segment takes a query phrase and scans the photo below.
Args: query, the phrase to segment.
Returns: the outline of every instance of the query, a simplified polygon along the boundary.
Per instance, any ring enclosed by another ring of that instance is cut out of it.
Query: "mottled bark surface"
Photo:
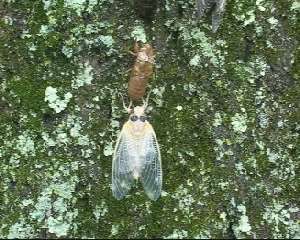
[[[51,0],[33,1],[1,0],[0,6],[0,238],[48,238],[65,237],[88,238],[149,238],[153,237],[186,238],[291,238],[299,236],[299,93],[299,18],[300,2],[295,0],[252,0],[228,1],[221,25],[216,33],[211,32],[211,13],[197,20],[194,1],[157,0],[157,11],[153,18],[142,21],[144,9],[139,12],[136,1],[106,0]],[[128,51],[133,49],[133,38],[146,40],[156,48],[156,77],[151,82],[150,116],[161,147],[164,177],[162,197],[155,202],[150,201],[144,193],[140,183],[136,184],[126,199],[117,202],[111,195],[111,163],[114,144],[121,127],[128,116],[124,111],[118,92],[126,93],[126,86],[134,59]]]

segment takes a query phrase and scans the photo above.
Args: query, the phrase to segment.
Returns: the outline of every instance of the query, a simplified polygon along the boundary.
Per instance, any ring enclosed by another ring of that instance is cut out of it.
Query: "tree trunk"
[[[212,11],[207,11],[204,16],[198,18],[195,1],[182,1],[58,0],[28,1],[2,0],[0,6],[0,238],[288,238],[299,237],[299,180],[296,174],[299,169],[299,74],[299,2],[291,0],[228,1],[218,31],[212,32]],[[128,105],[127,85],[135,58],[131,53],[135,39],[151,44],[155,50],[155,72],[147,91],[151,89],[149,115],[160,145],[163,171],[163,193],[157,201],[151,201],[146,195],[140,182],[136,182],[127,196],[122,200],[114,199],[111,192],[111,171],[113,150],[120,130],[128,115],[123,108],[120,92]]]

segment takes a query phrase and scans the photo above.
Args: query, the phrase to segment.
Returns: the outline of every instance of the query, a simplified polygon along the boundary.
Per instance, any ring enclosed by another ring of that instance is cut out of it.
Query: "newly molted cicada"
[[[128,108],[124,107],[130,115],[129,120],[124,124],[116,144],[112,165],[112,190],[113,196],[119,200],[123,198],[128,193],[136,179],[140,179],[147,195],[151,200],[155,200],[160,196],[162,187],[162,176],[161,157],[159,147],[153,127],[147,120],[145,113],[147,106],[147,100],[142,106],[138,106],[131,109],[131,102]]]

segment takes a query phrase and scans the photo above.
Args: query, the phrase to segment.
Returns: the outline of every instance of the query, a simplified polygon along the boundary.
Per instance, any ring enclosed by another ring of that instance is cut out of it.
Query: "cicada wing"
[[[143,169],[141,175],[141,180],[145,191],[148,197],[152,200],[157,200],[161,193],[162,185],[162,175],[161,156],[159,146],[156,137],[155,133],[152,127],[151,126],[151,130],[149,130],[149,134],[147,134],[145,148],[145,156]]]
[[[219,27],[221,22],[222,16],[222,14],[217,12],[213,12],[212,15],[212,31],[215,33]]]
[[[220,25],[225,8],[226,0],[219,0],[217,3],[215,8],[212,13],[212,28],[213,32],[216,32]]]
[[[116,145],[114,154],[113,158],[112,169],[112,192],[114,197],[119,200],[121,199],[127,194],[131,187],[134,181],[133,177],[132,172],[129,166],[129,151],[128,136],[126,136],[126,133],[123,128],[121,132]]]
[[[202,17],[203,16],[205,11],[206,11],[208,3],[208,0],[196,0],[196,5],[197,13],[198,17]]]

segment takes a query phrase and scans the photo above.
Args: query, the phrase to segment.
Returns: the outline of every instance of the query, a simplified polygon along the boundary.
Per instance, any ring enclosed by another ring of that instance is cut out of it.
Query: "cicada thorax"
[[[134,53],[136,57],[134,65],[131,72],[130,79],[128,85],[128,93],[129,97],[133,100],[138,100],[142,98],[145,94],[147,85],[150,77],[151,77],[153,73],[154,57],[154,51],[151,45],[149,44],[145,44],[141,47],[139,46],[137,42],[136,41],[134,48]]]
[[[131,136],[135,138],[136,139],[143,137],[147,130],[149,130],[149,124],[147,120],[147,116],[145,114],[145,107],[143,106],[137,106],[132,109],[132,113],[130,115],[127,123],[126,124],[126,128]]]

